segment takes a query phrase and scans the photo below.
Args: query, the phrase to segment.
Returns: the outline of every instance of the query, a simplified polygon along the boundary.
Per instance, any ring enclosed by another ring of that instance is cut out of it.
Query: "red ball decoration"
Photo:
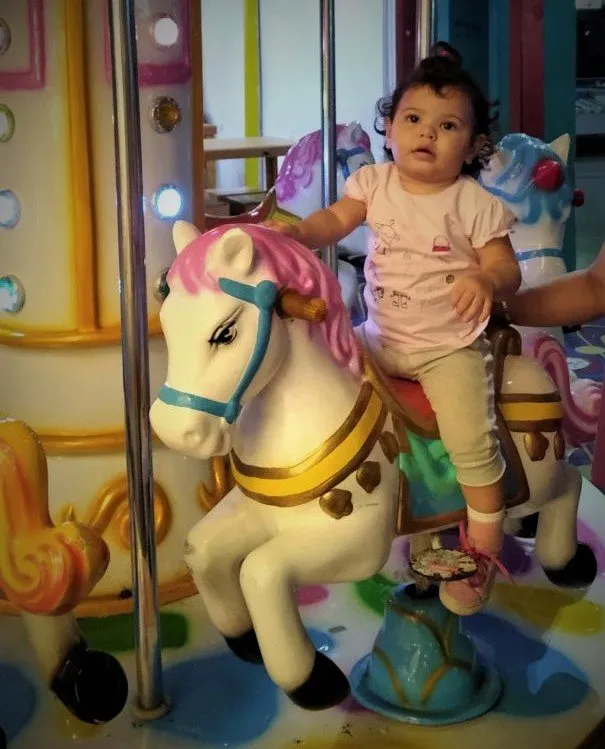
[[[554,191],[559,189],[563,184],[565,180],[565,176],[563,168],[558,162],[553,159],[544,158],[536,163],[532,171],[532,180],[538,189],[546,191]]]
[[[573,192],[572,201],[572,205],[575,207],[580,207],[584,204],[585,200],[585,196],[583,191],[579,189],[575,189]]]

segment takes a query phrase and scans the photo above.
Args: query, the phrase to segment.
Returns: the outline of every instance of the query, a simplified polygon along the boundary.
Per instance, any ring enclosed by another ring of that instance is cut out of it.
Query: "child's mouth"
[[[435,154],[434,153],[430,148],[426,147],[420,147],[416,149],[414,149],[413,154],[423,157],[428,157],[433,158]]]

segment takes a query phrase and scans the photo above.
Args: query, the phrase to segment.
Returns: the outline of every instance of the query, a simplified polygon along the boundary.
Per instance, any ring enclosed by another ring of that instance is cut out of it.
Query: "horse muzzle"
[[[153,430],[157,436],[167,447],[185,455],[198,459],[207,459],[211,457],[229,453],[231,446],[231,437],[228,422],[207,414],[176,407],[168,404],[158,399],[153,404],[150,411],[150,420]]]

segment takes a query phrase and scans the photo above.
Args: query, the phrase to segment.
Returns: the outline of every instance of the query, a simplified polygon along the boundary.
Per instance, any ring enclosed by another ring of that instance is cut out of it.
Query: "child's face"
[[[392,151],[395,164],[402,175],[419,182],[434,183],[444,183],[457,178],[465,161],[471,163],[482,143],[482,138],[473,139],[473,113],[471,103],[465,95],[456,89],[444,89],[442,95],[438,95],[429,87],[415,87],[405,92],[391,121],[386,124],[386,144]]]

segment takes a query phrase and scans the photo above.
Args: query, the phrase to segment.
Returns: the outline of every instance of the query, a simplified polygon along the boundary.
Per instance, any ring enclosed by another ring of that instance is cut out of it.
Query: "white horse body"
[[[364,379],[347,370],[306,322],[272,313],[271,331],[264,357],[241,399],[243,406],[237,419],[222,408],[246,377],[246,360],[253,361],[262,326],[261,313],[225,293],[186,290],[175,278],[160,315],[170,355],[166,387],[171,397],[160,395],[151,408],[151,421],[156,434],[170,447],[199,459],[230,452],[237,486],[190,531],[185,557],[212,620],[229,644],[255,632],[265,666],[273,680],[292,697],[314,678],[317,654],[305,631],[295,601],[297,585],[357,581],[377,573],[387,561],[401,513],[399,461],[385,447],[384,438],[397,430],[378,392]],[[552,419],[533,420],[542,455],[529,457],[523,430],[512,434],[529,484],[530,502],[513,510],[511,518],[541,510],[536,550],[541,563],[552,570],[563,570],[576,553],[576,518],[580,484],[578,472],[563,464]],[[259,267],[252,241],[245,231],[233,228],[209,245],[204,263],[217,279],[231,279],[250,291],[268,278]],[[537,362],[510,355],[505,363],[501,394],[516,408],[553,401],[553,414],[557,407],[555,385]],[[192,226],[175,226],[176,250],[185,250],[196,234]],[[325,486],[327,462],[337,483]],[[219,418],[206,409],[218,406],[227,414]],[[323,708],[340,700],[327,698]]]
[[[294,588],[306,584],[349,582],[367,578],[379,571],[387,561],[395,531],[399,476],[377,443],[366,460],[380,464],[382,485],[370,494],[361,491],[353,473],[336,486],[338,490],[352,493],[352,512],[338,521],[325,512],[317,501],[290,507],[269,506],[248,497],[237,487],[189,533],[187,561],[210,615],[220,632],[233,637],[242,635],[254,625],[267,670],[276,683],[289,693],[304,682],[311,672],[316,653],[304,630],[294,602]],[[305,322],[295,321],[287,327],[289,354],[275,375],[258,396],[244,408],[233,433],[234,452],[243,463],[260,468],[297,466],[330,438],[345,421],[359,396],[359,384],[340,370],[329,353],[309,339]],[[318,382],[329,397],[318,409]],[[283,406],[295,397],[297,408]],[[301,419],[301,413],[313,414],[313,419]],[[234,572],[241,563],[239,578]]]

